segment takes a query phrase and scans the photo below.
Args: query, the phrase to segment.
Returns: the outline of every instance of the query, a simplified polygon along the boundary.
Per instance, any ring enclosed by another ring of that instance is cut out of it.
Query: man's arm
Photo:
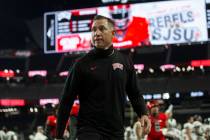
[[[147,110],[145,102],[143,97],[138,86],[137,79],[137,78],[134,67],[133,63],[130,58],[129,61],[128,78],[126,89],[126,91],[128,95],[130,101],[134,110],[137,114],[139,118],[138,120],[140,121],[143,128],[143,130],[144,134],[148,134],[150,131],[151,127],[151,123],[148,116],[148,110]]]
[[[59,139],[63,138],[63,134],[66,126],[67,121],[69,117],[70,111],[72,107],[74,100],[75,99],[77,95],[77,91],[79,90],[79,72],[80,72],[77,64],[76,63],[70,71],[69,70],[69,75],[66,81],[65,86],[62,97],[60,103],[58,112],[57,116],[58,116],[57,120],[56,133],[56,138]]]
[[[141,93],[140,95],[140,90],[138,86],[137,79],[137,78],[133,64],[130,58],[129,60],[128,73],[126,74],[128,74],[127,78],[128,78],[127,80],[126,91],[129,99],[135,112],[136,112],[139,117],[141,117],[143,115],[147,115],[147,110],[144,99],[142,95]]]

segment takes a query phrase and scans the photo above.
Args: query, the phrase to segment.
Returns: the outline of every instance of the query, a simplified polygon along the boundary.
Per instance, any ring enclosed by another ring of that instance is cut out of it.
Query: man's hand
[[[138,121],[140,121],[141,125],[143,128],[143,132],[144,134],[148,134],[150,132],[151,128],[151,122],[148,116],[146,115],[142,115],[141,118],[138,118]]]

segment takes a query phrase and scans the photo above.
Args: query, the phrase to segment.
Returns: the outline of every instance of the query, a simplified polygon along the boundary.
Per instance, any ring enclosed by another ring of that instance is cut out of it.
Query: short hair
[[[109,25],[110,25],[113,29],[115,24],[114,21],[112,19],[101,15],[98,15],[94,16],[94,17],[93,21],[98,20],[104,19],[107,20]]]

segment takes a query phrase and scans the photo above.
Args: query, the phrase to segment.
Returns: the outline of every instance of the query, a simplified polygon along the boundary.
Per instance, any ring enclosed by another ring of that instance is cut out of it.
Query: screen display
[[[209,39],[210,37],[210,0],[206,0],[206,12],[207,22],[208,34]]]
[[[196,42],[206,41],[208,40],[207,29],[205,1],[203,0],[177,0],[175,1],[171,1],[155,2],[145,3],[125,4],[113,5],[101,7],[63,11],[47,13],[44,16],[44,47],[45,53],[75,52],[88,51],[92,48],[90,46],[91,34],[91,28],[92,20],[95,15],[101,15],[114,19],[116,32],[113,42],[114,47],[118,49],[139,47],[147,45],[157,45]]]

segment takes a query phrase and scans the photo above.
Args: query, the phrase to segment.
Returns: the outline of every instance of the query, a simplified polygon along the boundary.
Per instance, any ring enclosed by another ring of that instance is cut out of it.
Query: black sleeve
[[[128,61],[129,59],[128,66],[128,76],[126,88],[126,91],[129,99],[135,112],[136,112],[139,117],[143,116],[141,115],[145,115],[147,114],[147,110],[144,99],[141,93],[140,94],[140,90],[138,86],[136,73],[134,67],[133,63],[129,57]]]
[[[67,78],[64,89],[63,94],[61,98],[59,107],[58,114],[56,130],[56,138],[63,138],[63,134],[69,117],[70,111],[72,107],[74,101],[76,97],[78,92],[80,79],[79,74],[80,72],[78,64],[75,64],[71,70],[69,72],[68,78]]]

